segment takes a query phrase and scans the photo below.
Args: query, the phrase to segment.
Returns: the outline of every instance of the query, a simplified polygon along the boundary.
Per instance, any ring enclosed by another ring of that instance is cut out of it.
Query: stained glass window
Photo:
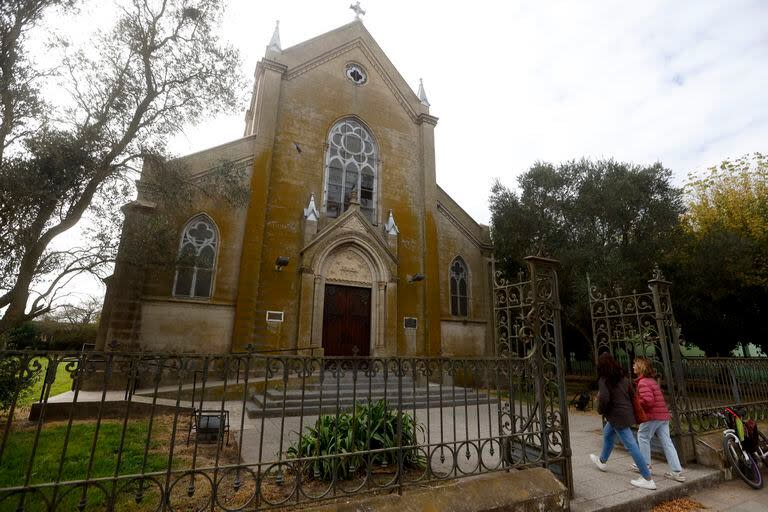
[[[328,142],[325,187],[325,209],[328,217],[338,217],[349,208],[351,198],[355,195],[360,203],[360,209],[373,224],[376,220],[376,183],[377,151],[374,141],[363,125],[354,119],[345,119],[336,124],[331,130]]]

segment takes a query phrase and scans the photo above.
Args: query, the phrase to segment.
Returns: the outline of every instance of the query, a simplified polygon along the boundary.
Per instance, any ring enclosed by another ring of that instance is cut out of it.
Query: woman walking
[[[629,381],[624,375],[624,371],[608,352],[599,355],[597,368],[599,389],[598,396],[598,411],[606,420],[603,430],[603,446],[600,456],[590,453],[590,458],[601,471],[607,471],[607,462],[614,447],[615,439],[617,435],[634,460],[642,476],[629,482],[634,486],[650,490],[656,490],[656,485],[645,462],[633,435],[630,427],[635,421],[634,413],[631,398],[631,385]]]
[[[682,468],[675,448],[671,440],[669,428],[670,413],[666,405],[662,392],[655,378],[655,373],[651,363],[646,357],[637,357],[633,364],[633,371],[637,377],[635,383],[640,402],[649,420],[639,425],[637,438],[640,450],[650,470],[651,469],[650,444],[652,438],[655,434],[661,443],[666,459],[671,471],[665,473],[664,477],[680,482],[684,482],[686,478],[682,473]]]

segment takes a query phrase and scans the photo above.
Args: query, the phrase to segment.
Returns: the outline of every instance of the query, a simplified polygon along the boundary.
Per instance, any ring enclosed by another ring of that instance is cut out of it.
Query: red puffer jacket
[[[640,399],[641,404],[649,420],[670,420],[671,416],[665,402],[663,395],[659,386],[655,379],[641,376],[635,380],[636,389]]]

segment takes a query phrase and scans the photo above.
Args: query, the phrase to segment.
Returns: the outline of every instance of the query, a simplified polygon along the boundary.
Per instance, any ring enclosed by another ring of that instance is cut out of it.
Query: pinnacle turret
[[[278,52],[282,52],[279,31],[279,20],[277,20],[275,28],[273,34],[267,49],[273,51]]]

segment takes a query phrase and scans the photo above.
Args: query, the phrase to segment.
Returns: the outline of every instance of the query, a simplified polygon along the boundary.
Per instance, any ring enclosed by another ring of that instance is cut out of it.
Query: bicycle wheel
[[[736,471],[740,478],[754,489],[760,489],[763,485],[762,475],[757,464],[750,454],[744,451],[734,436],[730,435],[726,435],[723,441],[723,446],[725,455],[732,468]]]

